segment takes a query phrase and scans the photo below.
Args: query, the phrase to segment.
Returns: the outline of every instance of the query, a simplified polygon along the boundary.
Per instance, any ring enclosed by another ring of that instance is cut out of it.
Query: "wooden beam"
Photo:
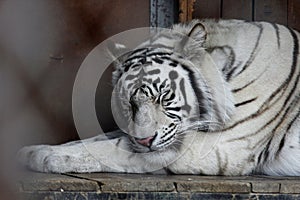
[[[150,0],[150,26],[153,27],[158,27],[167,28],[171,26],[178,21],[178,5],[177,1],[171,0]]]
[[[252,6],[253,1],[251,0],[223,0],[222,7],[222,18],[227,19],[242,19],[251,21],[252,19],[252,14],[253,4]]]
[[[300,31],[300,4],[299,0],[288,0],[288,26],[289,26]]]
[[[265,21],[277,23],[284,25],[287,25],[287,10],[288,0],[255,0],[254,13],[254,20],[259,21]]]
[[[196,0],[194,6],[193,18],[220,18],[221,16],[221,0]]]
[[[194,8],[194,4],[196,0],[179,0],[179,22],[187,22],[191,20],[192,20],[192,15]]]

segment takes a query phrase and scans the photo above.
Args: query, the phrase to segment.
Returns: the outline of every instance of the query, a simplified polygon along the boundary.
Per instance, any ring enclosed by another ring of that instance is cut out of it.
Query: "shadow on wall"
[[[52,144],[64,142],[78,138],[72,119],[72,89],[77,70],[85,57],[94,47],[109,36],[131,28],[149,26],[149,14],[141,11],[144,9],[149,10],[147,1],[130,0],[125,2],[120,0],[112,1],[106,0],[102,1],[92,0],[71,1],[63,0],[44,1],[32,0],[22,2],[15,0],[5,0],[0,3],[0,47],[2,63],[0,77],[0,84],[2,96],[0,102],[2,116],[0,122],[1,135],[9,135],[13,138],[21,138],[22,145],[29,144],[48,143]],[[100,90],[109,94],[110,86],[111,69],[109,69],[102,81]],[[97,109],[106,115],[108,98],[102,99]],[[107,130],[111,130],[113,126],[109,118],[102,117],[103,121],[103,127]]]
[[[78,139],[72,116],[72,90],[77,71],[84,59],[93,48],[110,36],[128,29],[139,27],[149,26],[149,1],[131,0],[126,1],[118,0],[79,0],[75,1],[63,0],[53,0],[49,1],[31,0],[24,1],[12,0],[2,0],[0,4],[0,58],[1,62],[0,69],[0,113],[0,162],[3,168],[6,162],[8,170],[15,152],[22,146],[33,144],[56,144]],[[100,95],[107,98],[100,98],[96,108],[105,115],[110,115],[110,100],[111,80],[111,68],[101,80]],[[101,124],[106,131],[115,128],[110,117],[101,117]]]

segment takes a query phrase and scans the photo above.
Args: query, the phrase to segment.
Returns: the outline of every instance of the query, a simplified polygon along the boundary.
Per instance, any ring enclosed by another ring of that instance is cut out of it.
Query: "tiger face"
[[[127,133],[132,144],[132,148],[138,152],[147,152],[163,150],[171,146],[179,145],[183,135],[184,130],[192,124],[202,118],[203,122],[207,113],[208,95],[206,94],[205,83],[201,82],[201,78],[199,72],[193,70],[191,66],[180,64],[180,57],[170,50],[161,48],[161,49],[144,48],[135,50],[119,67],[122,71],[116,84],[113,94],[113,112],[118,125]],[[204,88],[200,89],[197,86],[201,85]]]
[[[215,75],[210,78],[211,74],[219,74],[208,72],[215,67],[210,56],[203,46],[205,46],[206,33],[204,27],[201,23],[196,23],[185,29],[191,31],[179,33],[177,29],[182,31],[182,27],[176,27],[171,31],[164,31],[159,33],[150,40],[142,44],[134,50],[122,55],[122,59],[118,59],[113,76],[114,89],[112,97],[112,109],[115,120],[120,128],[127,133],[132,145],[133,150],[137,152],[143,152],[164,151],[167,149],[177,149],[189,130],[195,130],[208,131],[217,129],[212,124],[217,124],[223,122],[231,112],[233,106],[228,106],[228,100],[224,100],[222,93],[230,93],[224,90],[221,76],[218,81]],[[219,114],[224,112],[224,116]]]

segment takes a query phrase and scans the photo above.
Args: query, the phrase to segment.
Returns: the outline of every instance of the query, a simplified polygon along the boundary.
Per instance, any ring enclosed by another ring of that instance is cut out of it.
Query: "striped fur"
[[[101,136],[86,141],[87,146],[96,147],[100,158],[93,161],[84,153],[85,159],[78,152],[81,147],[77,143],[65,146],[27,147],[20,152],[26,158],[24,162],[32,168],[39,171],[63,172],[70,171],[80,172],[93,171],[126,172],[141,173],[161,169],[178,174],[243,175],[254,173],[273,175],[300,175],[300,114],[299,78],[300,74],[299,47],[299,33],[284,26],[263,22],[248,22],[236,20],[195,20],[187,24],[177,24],[171,29],[160,32],[134,50],[122,57],[116,65],[116,70],[113,75],[114,90],[112,100],[113,113],[118,124],[126,134],[108,138]],[[44,149],[49,148],[56,153],[61,161],[64,156],[75,157],[71,164],[66,161],[58,165],[56,160],[40,164],[41,160],[52,159],[51,154]],[[110,160],[104,159],[105,155],[110,155]],[[81,166],[88,158],[88,164]],[[108,143],[116,145],[108,147]]]

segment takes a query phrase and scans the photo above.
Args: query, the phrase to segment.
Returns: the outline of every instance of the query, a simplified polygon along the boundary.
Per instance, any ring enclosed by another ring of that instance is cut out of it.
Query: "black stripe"
[[[236,58],[235,52],[234,52],[232,47],[226,46],[224,47],[230,49],[230,53],[229,58],[230,58],[229,62],[226,62],[226,64],[223,68],[222,71],[224,75],[226,72],[226,80],[227,78],[227,71],[230,70],[235,62]]]
[[[139,89],[140,88],[136,88],[134,92],[132,93],[130,98],[131,98],[136,95]]]
[[[160,58],[167,60],[173,60],[168,56],[161,56]]]
[[[159,92],[159,90],[156,82],[152,82],[154,83],[152,84],[154,88],[156,91],[157,92]]]
[[[122,138],[119,138],[116,144],[117,148],[119,146]]]
[[[238,107],[252,102],[256,100],[258,98],[256,97],[251,99],[235,104],[235,107]]]
[[[264,161],[266,161],[268,157],[270,152],[269,151],[270,146],[271,142],[271,141],[270,139],[266,146],[264,152]]]
[[[169,63],[170,66],[175,67],[178,65],[178,62],[173,62]]]
[[[292,101],[294,102],[292,102],[284,113],[282,117],[280,118],[279,122],[276,126],[271,132],[272,133],[274,133],[276,130],[283,122],[290,110],[294,108],[293,106],[299,102],[300,97],[296,96],[298,97]],[[300,75],[299,73],[294,84],[294,85],[288,96],[283,104],[283,105],[280,109],[280,111],[283,111],[288,104],[288,100],[289,101],[291,96],[294,92],[297,87],[299,81]],[[254,136],[258,133],[264,129],[277,119],[280,115],[281,113],[279,112],[269,121],[262,127],[260,129],[253,133],[247,136],[246,137]],[[234,141],[244,139],[245,137],[244,135],[243,137],[239,137],[232,140],[230,141]]]
[[[164,61],[159,58],[155,57],[157,58],[152,58],[153,61],[159,64],[162,64]]]
[[[145,87],[148,89],[148,90],[151,96],[154,96],[154,93],[153,93],[151,88],[148,86]]]
[[[297,36],[295,32],[295,31],[290,28],[288,28],[293,38],[294,45],[293,60],[293,65],[296,65],[297,64],[297,60],[299,55],[298,56],[299,52],[299,41]]]
[[[182,65],[181,66],[184,70],[188,72],[189,80],[192,87],[196,96],[198,102],[199,110],[199,118],[202,119],[203,119],[201,115],[204,115],[208,113],[208,111],[205,105],[204,101],[206,100],[204,96],[203,91],[199,90],[201,89],[196,86],[199,85],[196,81],[194,74],[194,72],[187,67],[188,66]]]
[[[131,106],[132,116],[132,120],[136,121],[135,120],[135,118],[137,111],[138,113],[139,108],[134,101],[130,100],[129,102]]]
[[[161,56],[156,58],[161,59],[167,60],[174,63],[178,64],[178,61],[173,58],[172,58],[168,56]],[[180,57],[180,56],[181,55],[177,56]],[[152,59],[153,59],[153,58],[152,57]]]
[[[171,135],[165,139],[163,139],[163,143],[167,142],[175,136],[173,134]]]
[[[133,63],[128,67],[131,68],[135,68],[141,66],[141,63]]]
[[[264,152],[265,149],[262,150],[264,151],[261,151],[258,157],[257,163],[259,163],[257,164],[261,163],[262,156]]]
[[[235,71],[241,66],[243,62],[241,61],[239,61],[236,65],[232,67],[230,71],[226,73],[226,81],[228,82],[232,77]]]
[[[165,116],[166,115],[171,118],[176,119],[182,120],[181,119],[181,117],[175,114],[167,112],[165,112]]]
[[[290,111],[291,110],[295,107],[293,106],[298,103],[300,98],[298,98],[294,99],[294,100],[286,110],[280,119],[278,123],[275,127],[276,128],[273,128],[271,132],[274,135],[275,134],[277,129],[279,128],[282,123],[283,125],[283,123]],[[277,152],[275,154],[277,157],[282,147],[279,147],[284,144],[281,143],[285,141],[283,141],[281,140],[278,150],[277,148]],[[272,136],[270,141],[272,141],[274,137]],[[286,134],[286,133],[285,131],[284,138]],[[284,105],[286,105],[285,103]]]
[[[281,86],[277,88],[263,104],[258,110],[258,111],[243,119],[228,127],[223,129],[225,131],[231,129],[244,122],[249,120],[250,119],[258,117],[259,115],[263,113],[270,108],[270,105],[267,104],[272,101],[272,100],[279,92],[283,90],[285,91],[287,87],[291,81],[293,76],[295,73],[297,64],[297,60],[299,52],[299,47],[297,35],[295,33],[292,29],[288,28],[292,36],[294,44],[293,53],[293,59],[291,67],[291,70],[288,76],[285,80],[281,85]],[[272,105],[277,102],[276,100]]]
[[[169,135],[170,133],[174,131],[174,127],[173,129],[171,129],[165,133],[163,137],[160,138],[163,139]]]
[[[235,93],[236,93],[246,88],[252,84],[260,78],[266,71],[265,69],[264,71],[259,74],[259,76],[249,82],[245,85],[239,88],[233,89],[232,92]]]
[[[289,124],[288,124],[286,132],[288,132],[296,120],[299,118],[300,114],[300,109],[298,109],[297,114]]]
[[[241,74],[244,71],[250,66],[254,59],[256,55],[256,51],[260,41],[262,34],[263,30],[263,26],[261,24],[257,24],[257,26],[260,30],[259,29],[259,34],[254,48],[252,52],[251,53],[250,57],[247,61],[245,65],[243,67],[241,71],[239,71],[237,75]]]
[[[127,72],[132,65],[125,65],[124,71]]]
[[[176,124],[172,123],[170,124],[169,124],[168,128],[170,128]]]
[[[163,88],[167,85],[165,85],[167,81],[167,79],[166,79],[160,84],[159,89],[159,91],[162,91],[162,87]]]
[[[288,115],[290,111],[294,109],[295,104],[297,105],[299,102],[300,98],[298,95],[297,98],[293,100],[293,101],[289,106],[279,121],[279,122],[276,126],[272,131],[272,132],[274,135],[276,131],[280,126],[280,125],[284,123],[284,121],[287,117],[287,115]],[[297,80],[289,96],[291,96],[292,93],[294,93],[294,91],[297,85],[298,85],[299,77],[300,77],[298,73],[298,75]],[[280,147],[282,145],[284,145],[280,143],[279,147],[277,150],[278,151],[274,154],[277,156],[278,156],[282,148],[283,147]],[[286,105],[288,101],[286,100],[284,103],[284,105]],[[287,130],[284,135],[284,138],[287,133]],[[280,141],[283,142],[285,141]]]
[[[295,108],[293,107],[298,104],[300,99],[300,96],[298,96],[291,102],[293,103],[288,104],[288,102],[296,89],[299,81],[300,75],[300,74],[298,74],[293,87],[285,101],[280,109],[280,111],[283,111],[287,105],[289,105],[287,109],[286,109],[284,113],[278,121],[277,125],[272,129],[271,134],[273,134],[274,135],[276,131],[284,121],[291,110]],[[258,133],[264,129],[277,119],[280,116],[281,112],[280,112],[278,113],[277,113],[275,117],[274,117],[267,123],[257,131],[252,134],[247,136],[248,137],[254,136]],[[243,139],[245,137],[239,137],[241,138],[236,138],[233,140],[232,141]],[[274,136],[269,136],[271,137],[270,142],[272,141],[273,137]],[[279,154],[279,152],[275,153],[278,154]]]
[[[171,128],[172,126],[176,126],[174,125],[176,124],[173,123],[169,124],[168,128]]]
[[[129,57],[126,61],[125,59],[125,63],[128,62],[129,62],[135,59],[140,59],[140,60],[144,58],[146,55],[147,54],[140,54],[142,55],[138,55],[131,57]],[[135,61],[135,63],[136,63],[136,62]]]
[[[181,110],[181,107],[167,107],[164,109],[174,111],[178,111],[177,112]]]
[[[294,99],[292,103],[288,104],[288,102],[291,98],[291,97],[294,93],[297,88],[298,82],[299,82],[300,74],[298,74],[296,80],[292,89],[286,99],[283,105],[285,105],[283,106],[289,105],[288,109],[285,111],[287,112],[294,107],[292,107],[296,101],[296,103],[297,103],[300,97],[298,96]],[[284,118],[286,114],[286,112],[284,116],[283,118],[284,120]],[[278,124],[277,126],[279,126]]]
[[[164,98],[165,94],[164,92],[163,94],[159,95],[158,99],[157,100],[158,103],[162,105],[162,102]]]
[[[155,52],[151,53],[148,53],[147,56],[161,56],[168,55],[172,55],[172,53],[164,52]]]
[[[279,146],[275,154],[275,157],[279,157],[278,156],[283,147],[285,143],[286,133],[285,133],[281,140],[279,144]]]
[[[135,49],[137,50],[132,51],[128,57],[129,57],[137,53],[142,51],[147,52],[148,50],[148,48],[138,48],[140,49]]]
[[[167,103],[164,105],[168,106],[172,104],[174,102],[171,101]]]
[[[281,45],[280,38],[279,29],[278,25],[274,23],[270,23],[273,27],[275,30],[277,41],[277,45],[279,50]]]
[[[173,100],[175,98],[175,94],[173,92],[170,97],[167,99],[164,100],[167,101],[167,102]],[[171,101],[171,103],[172,103],[172,102]]]
[[[236,93],[246,88],[257,80],[259,78],[255,78],[257,79],[254,79],[245,85],[239,88],[233,89],[232,92],[235,93]]]
[[[263,26],[261,24],[257,24],[253,23],[253,25],[256,25],[259,29],[259,34],[258,34],[256,42],[254,47],[251,53],[249,58],[243,67],[242,70],[239,71],[236,75],[236,76],[240,74],[244,71],[250,66],[254,59],[256,55],[256,51],[260,41],[262,34],[263,30]],[[236,67],[234,68],[229,72],[227,76],[227,80],[230,81],[233,76],[238,68],[239,67]]]
[[[235,53],[233,49],[233,48],[228,45],[223,45],[225,46],[219,46],[213,47],[209,49],[206,50],[210,53],[211,53],[215,51],[216,49],[220,49],[228,58],[226,63],[223,67],[221,71],[222,71],[225,76],[226,77],[227,77],[227,73],[232,67],[235,61],[236,57]],[[229,55],[227,53],[225,49],[229,49],[230,52]]]
[[[286,106],[289,105],[283,116],[282,119],[279,124],[278,123],[274,130],[272,131],[274,131],[278,128],[285,118],[287,114],[290,110],[291,109],[293,109],[294,104],[297,104],[300,98],[299,96],[295,96],[297,97],[289,104],[288,105],[288,101],[292,98],[291,97],[295,92],[295,91],[297,88],[298,83],[299,83],[300,76],[299,72],[297,76],[294,84],[286,99],[285,100],[281,109],[282,112]]]
[[[134,62],[129,62],[125,61],[127,62],[124,66],[124,71],[127,72],[130,68],[134,68],[143,65],[141,64],[146,64],[146,57],[140,57],[140,59]],[[151,64],[153,63],[149,63],[147,64]]]
[[[244,139],[246,137],[250,137],[254,136],[258,133],[263,130],[273,122],[279,117],[281,113],[280,112],[276,114],[272,119],[268,121],[265,125],[255,132],[251,134],[246,136],[240,137],[231,140],[229,141],[234,141]],[[274,133],[276,130],[281,124],[284,120],[286,116],[290,110],[290,109],[294,108],[294,104],[299,102],[300,97],[297,97],[297,98],[292,101],[294,102],[292,102],[284,113],[282,117],[280,118],[279,122],[276,126],[271,132],[272,133]],[[288,104],[286,103],[289,101],[290,97],[293,92],[293,88],[292,90],[288,96],[288,97],[283,104],[283,105],[280,109],[280,111],[283,111]],[[299,73],[295,84],[296,86],[299,80]]]

